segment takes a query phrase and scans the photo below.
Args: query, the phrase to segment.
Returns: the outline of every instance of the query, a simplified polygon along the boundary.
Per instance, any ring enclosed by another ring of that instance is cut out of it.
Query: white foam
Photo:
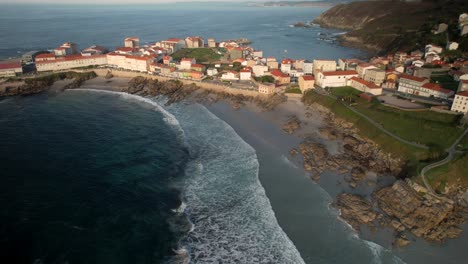
[[[173,212],[177,214],[182,214],[184,213],[187,206],[185,202],[182,202],[180,206],[178,208],[170,210]]]
[[[186,134],[188,146],[191,154],[195,159],[190,162],[186,172],[187,176],[184,191],[187,208],[186,212],[196,227],[183,241],[183,245],[188,248],[193,263],[304,263],[299,253],[292,242],[283,231],[277,221],[268,199],[258,177],[259,166],[255,150],[240,138],[230,126],[200,105],[175,105],[167,108],[180,122],[183,130],[191,132]]]

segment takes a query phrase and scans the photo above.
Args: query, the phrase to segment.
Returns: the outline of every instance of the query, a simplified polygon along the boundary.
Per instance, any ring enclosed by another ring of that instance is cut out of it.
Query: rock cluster
[[[399,222],[403,226],[401,229],[408,231],[419,237],[432,241],[441,242],[446,239],[458,237],[463,232],[459,226],[467,221],[460,213],[461,209],[457,205],[426,195],[422,197],[403,181],[397,181],[393,186],[384,188],[374,193],[375,200],[376,200],[380,209],[389,217]]]
[[[286,123],[284,124],[282,128],[284,132],[288,133],[286,134],[291,134],[295,132],[296,130],[300,129],[301,125],[301,121],[299,120],[297,116],[292,116],[292,117],[288,119]]]
[[[383,152],[375,143],[367,139],[362,138],[352,124],[334,116],[328,109],[315,105],[311,105],[324,115],[325,127],[321,128],[320,132],[323,137],[329,140],[339,140],[342,144],[342,152],[332,156],[328,151],[325,145],[316,142],[311,139],[306,139],[299,147],[301,153],[304,157],[304,169],[320,175],[325,169],[334,171],[340,173],[350,173],[351,177],[349,180],[351,186],[356,187],[359,181],[365,178],[367,172],[370,171],[377,173],[389,173],[396,175],[400,173],[403,161]]]
[[[361,224],[373,225],[373,221],[376,220],[377,214],[373,209],[371,202],[367,200],[363,197],[358,195],[346,193],[343,193],[337,196],[336,202],[332,205],[340,210],[341,217],[347,221],[355,230],[360,230]]]

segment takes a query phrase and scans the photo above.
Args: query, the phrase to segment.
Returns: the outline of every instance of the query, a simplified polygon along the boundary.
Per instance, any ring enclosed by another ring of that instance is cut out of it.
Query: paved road
[[[425,176],[425,173],[432,169],[443,165],[449,162],[454,158],[455,154],[460,152],[456,150],[456,147],[463,138],[468,132],[468,128],[467,128],[458,139],[454,142],[450,148],[446,150],[448,154],[447,157],[442,160],[435,162],[424,167],[421,172],[421,176],[423,180],[424,186],[425,184],[426,189],[428,189],[431,194],[439,198],[444,198],[436,194],[428,182]]]

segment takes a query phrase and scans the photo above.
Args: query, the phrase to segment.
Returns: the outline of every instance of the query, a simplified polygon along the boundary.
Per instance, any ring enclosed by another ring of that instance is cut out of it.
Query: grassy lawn
[[[199,63],[207,63],[217,61],[223,56],[218,54],[217,55],[216,49],[208,48],[194,48],[192,49],[187,48],[179,50],[171,55],[172,56],[174,60],[178,61],[183,58],[195,58],[198,64]]]
[[[302,94],[302,93],[299,87],[291,87],[284,92],[286,93],[291,93],[298,94]]]
[[[433,169],[428,172],[426,176],[429,182],[436,192],[442,193],[447,185],[451,186],[455,184],[459,184],[464,187],[468,186],[468,154],[463,154],[458,156],[451,162],[442,166]]]
[[[330,88],[331,93],[335,96],[338,97],[346,97],[357,98],[362,92],[352,87],[346,86],[344,87],[340,87]]]
[[[357,110],[383,125],[383,127],[397,135],[407,140],[430,146],[449,147],[459,136],[464,130],[456,127],[458,121],[460,117],[456,115],[441,113],[430,111],[404,111],[388,107],[378,103],[368,103],[361,100],[355,107]]]
[[[444,76],[432,76],[431,79],[432,82],[440,84],[441,86],[445,88],[456,92],[458,88],[459,83],[453,80],[453,78],[447,75],[442,75]]]
[[[381,146],[385,151],[402,157],[408,161],[412,170],[411,174],[417,174],[417,165],[419,160],[427,159],[427,151],[407,145],[398,141],[384,133],[368,121],[350,110],[332,98],[309,91],[303,96],[304,103],[308,104],[317,103],[328,108],[338,116],[350,122],[354,123],[361,133]]]

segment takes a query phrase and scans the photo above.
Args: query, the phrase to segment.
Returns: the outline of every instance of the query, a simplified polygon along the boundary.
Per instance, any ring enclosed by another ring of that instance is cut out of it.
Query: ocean
[[[123,44],[124,38],[130,36],[140,37],[142,44],[154,42],[172,37],[201,36],[206,39],[212,37],[219,41],[244,37],[250,39],[254,48],[264,50],[264,56],[274,56],[278,59],[285,57],[309,59],[320,58],[332,59],[358,57],[367,57],[366,53],[358,49],[344,48],[335,43],[320,40],[320,32],[331,37],[342,32],[338,30],[322,29],[318,27],[306,28],[292,28],[293,23],[310,21],[324,11],[326,7],[306,8],[282,7],[253,7],[243,3],[175,3],[173,4],[143,5],[27,5],[0,5],[0,59],[15,57],[32,50],[50,50],[67,41],[75,42],[82,49],[94,44],[105,46],[112,49]]]
[[[456,241],[450,241],[442,247],[416,240],[407,250],[393,251],[361,238],[339,218],[339,212],[330,207],[333,192],[312,182],[302,170],[287,159],[289,145],[278,127],[245,110],[234,112],[225,105],[207,107],[183,102],[166,106],[163,98],[145,98],[121,93],[88,89],[86,85],[79,89],[60,93],[50,92],[32,96],[0,98],[0,263],[66,264],[65,263],[213,263],[403,263],[402,258],[416,264],[424,258],[426,263],[457,263],[464,255]],[[334,35],[340,31],[315,28],[291,28],[291,24],[300,21],[310,21],[326,8],[260,8],[237,4],[198,3],[184,4],[118,6],[50,5],[1,5],[0,13],[0,58],[16,57],[30,50],[50,49],[66,41],[75,41],[81,48],[94,44],[104,45],[111,48],[121,45],[125,36],[139,36],[143,42],[151,42],[166,38],[193,35],[223,39],[243,37],[251,39],[255,48],[263,49],[267,56],[313,59],[367,56],[364,52],[317,39],[319,33]],[[334,188],[333,175],[330,175],[330,189]]]

